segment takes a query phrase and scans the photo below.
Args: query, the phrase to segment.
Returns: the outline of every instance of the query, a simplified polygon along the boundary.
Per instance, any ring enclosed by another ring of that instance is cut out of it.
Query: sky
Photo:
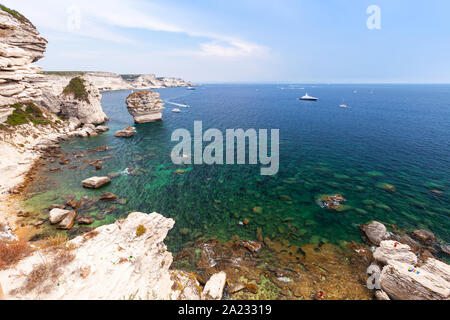
[[[214,82],[291,83],[450,83],[450,0],[425,1],[421,0],[216,0],[167,0],[159,1],[137,0],[0,0],[3,4],[24,14],[38,29],[43,37],[49,41],[45,58],[37,62],[47,70],[108,71],[123,74],[153,73],[159,76],[171,76],[202,83]]]

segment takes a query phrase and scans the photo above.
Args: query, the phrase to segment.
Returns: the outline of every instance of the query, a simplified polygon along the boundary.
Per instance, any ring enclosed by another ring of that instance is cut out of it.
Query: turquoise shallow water
[[[180,87],[158,90],[166,104],[163,122],[136,125],[138,134],[128,140],[113,137],[115,131],[134,123],[126,110],[125,99],[130,91],[104,92],[102,102],[104,110],[110,118],[110,131],[97,137],[75,139],[62,144],[63,151],[69,154],[104,145],[111,147],[108,152],[88,154],[88,158],[94,160],[109,155],[114,156],[103,163],[101,172],[79,160],[71,161],[80,168],[49,173],[49,167],[61,167],[57,164],[49,164],[42,168],[40,174],[48,179],[33,186],[35,197],[29,202],[43,207],[73,195],[77,197],[99,195],[108,190],[128,200],[126,204],[118,204],[105,220],[97,221],[94,226],[112,221],[132,211],[157,212],[174,219],[176,223],[167,240],[170,250],[176,252],[189,242],[201,237],[228,240],[234,235],[254,240],[259,227],[265,237],[285,239],[294,244],[362,240],[358,225],[374,219],[407,230],[422,228],[433,231],[442,242],[450,242],[450,129],[450,86],[351,85],[204,85],[193,92]],[[202,120],[204,129],[251,128],[280,129],[280,170],[276,176],[259,176],[260,166],[241,165],[211,166],[177,166],[171,163],[170,154],[175,143],[169,140],[174,129],[183,128],[193,131],[193,120]],[[109,186],[99,190],[84,190],[80,181],[91,176],[124,171],[128,166],[136,175],[119,175]],[[328,211],[315,204],[318,195],[341,193],[347,200],[348,210],[341,212]],[[296,100],[306,92],[321,99],[315,103]],[[384,182],[395,186],[396,192],[390,193],[380,187]],[[86,212],[93,214],[113,205],[103,204],[100,208]],[[189,105],[190,109],[172,105],[166,102]],[[344,109],[338,107],[343,101],[352,108]],[[181,108],[180,114],[171,112],[171,108]],[[247,227],[239,224],[245,219],[249,220]],[[179,169],[186,169],[181,175],[174,172]],[[438,189],[443,194],[436,194],[429,191]]]

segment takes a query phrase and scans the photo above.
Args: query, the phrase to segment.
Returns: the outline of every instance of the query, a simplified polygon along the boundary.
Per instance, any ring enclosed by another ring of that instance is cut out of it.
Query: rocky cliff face
[[[195,276],[179,271],[169,269],[173,259],[163,242],[168,232],[174,226],[174,221],[156,213],[148,214],[136,212],[130,214],[127,219],[117,221],[113,224],[100,227],[89,233],[71,240],[64,248],[36,252],[13,268],[0,272],[0,281],[6,299],[106,299],[110,300],[129,299],[220,299],[225,285],[225,273],[214,275],[206,285],[204,294]],[[35,274],[41,275],[36,279]]]
[[[128,112],[133,116],[136,123],[143,123],[155,121],[162,120],[163,103],[160,97],[159,93],[154,92],[150,91],[140,91],[132,93],[128,96],[126,100]]]
[[[60,113],[66,118],[69,118],[73,117],[79,119],[84,124],[101,124],[107,121],[108,119],[106,115],[103,111],[100,103],[101,99],[101,95],[95,85],[88,80],[82,77],[74,77],[69,83],[58,97],[61,102],[61,109]]]
[[[14,11],[0,5],[0,118],[4,119],[13,111],[9,106],[17,102],[34,101],[38,100],[43,92],[34,84],[42,80],[41,69],[32,64],[43,57],[46,47],[47,41],[41,37],[36,29],[25,17]]]

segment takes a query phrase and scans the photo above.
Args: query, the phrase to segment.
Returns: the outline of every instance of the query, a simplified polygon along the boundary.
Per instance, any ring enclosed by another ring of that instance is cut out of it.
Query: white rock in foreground
[[[206,283],[203,291],[203,295],[202,295],[204,299],[208,299],[221,300],[226,281],[226,273],[222,271],[218,273],[211,276],[210,280]]]
[[[417,264],[417,256],[413,253],[408,245],[397,242],[395,241],[390,240],[386,241],[382,241],[379,248],[377,248],[373,255],[376,260],[384,264],[390,264],[394,262],[398,262],[405,263],[413,265]]]
[[[21,290],[26,284],[27,275],[37,266],[45,262],[56,263],[53,249],[46,252],[39,251],[24,259],[12,269],[0,271],[0,280],[6,299],[106,299],[110,300],[127,299],[201,299],[198,282],[184,273],[169,269],[172,262],[172,254],[168,252],[163,242],[168,232],[174,225],[174,220],[168,219],[157,213],[148,214],[136,212],[130,214],[126,219],[117,221],[113,224],[100,227],[89,234],[75,238],[68,243],[75,248],[69,252],[74,256],[72,261],[61,267],[61,274],[55,279],[42,278],[40,286],[30,292]],[[222,285],[223,275],[212,277],[219,278]],[[144,230],[142,234],[136,233],[138,228]],[[222,297],[217,293],[216,297]],[[43,288],[47,290],[38,290]]]
[[[381,289],[387,293],[392,299],[399,300],[446,300],[450,299],[450,266],[433,258],[428,258],[424,265],[415,268],[419,273],[409,271],[412,265],[395,261],[383,268],[380,279]]]

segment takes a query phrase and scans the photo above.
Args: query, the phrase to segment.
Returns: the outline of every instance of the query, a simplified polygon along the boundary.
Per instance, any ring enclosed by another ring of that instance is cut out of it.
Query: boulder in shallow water
[[[96,132],[101,133],[105,132],[109,130],[109,127],[102,125],[98,126],[95,129]]]
[[[382,223],[375,221],[373,221],[369,223],[361,226],[362,231],[363,231],[367,238],[372,244],[379,245],[382,240],[384,240],[386,233],[386,228]]]
[[[58,208],[55,208],[51,210],[49,214],[49,219],[51,224],[55,224],[61,222],[68,214],[72,212],[71,210],[67,210]]]
[[[76,221],[78,224],[79,225],[88,225],[93,223],[94,221],[94,219],[88,215],[83,215],[85,216],[78,217]]]
[[[119,130],[113,135],[116,137],[128,138],[131,137],[136,134],[136,131],[134,127],[127,127],[121,130]]]
[[[83,187],[87,188],[91,188],[96,189],[101,187],[105,185],[110,183],[111,181],[109,177],[99,177],[96,176],[92,177],[82,181],[82,183]]]
[[[118,197],[114,193],[108,192],[106,193],[105,193],[100,196],[100,200],[116,200]]]
[[[15,236],[12,230],[8,225],[0,224],[0,241],[15,241],[18,239],[17,236]]]

